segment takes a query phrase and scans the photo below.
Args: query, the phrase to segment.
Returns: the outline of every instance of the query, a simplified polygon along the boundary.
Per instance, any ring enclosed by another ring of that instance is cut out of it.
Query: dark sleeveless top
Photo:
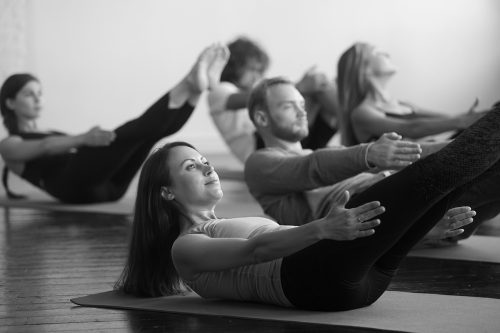
[[[50,193],[51,191],[47,189],[46,185],[49,180],[57,178],[73,153],[69,152],[60,154],[46,156],[42,156],[26,162],[25,167],[21,175],[21,177],[33,185]],[[25,140],[38,140],[53,136],[62,136],[66,134],[60,132],[52,131],[46,133],[26,132],[15,134]],[[7,179],[4,175],[4,185],[9,193],[10,190],[7,184]]]
[[[415,111],[414,109],[410,107],[411,109],[411,113],[405,114],[400,114],[394,113],[387,111],[382,108],[376,107],[379,111],[383,112],[386,116],[394,118],[405,119],[410,119],[414,117],[415,117]],[[376,137],[377,136],[373,136],[369,138],[367,142],[371,142],[375,141],[380,138],[380,136]]]

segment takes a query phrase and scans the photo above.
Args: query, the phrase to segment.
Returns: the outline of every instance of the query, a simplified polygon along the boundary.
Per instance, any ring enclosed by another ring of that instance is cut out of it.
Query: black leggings
[[[489,178],[498,178],[500,171],[500,107],[497,107],[466,130],[451,143],[438,152],[427,157],[383,180],[354,197],[348,203],[347,207],[354,207],[375,200],[380,201],[387,211],[380,216],[381,225],[377,227],[374,235],[350,241],[323,240],[283,259],[281,272],[283,289],[287,297],[296,307],[319,310],[347,310],[370,305],[379,298],[386,289],[402,261],[414,245],[421,240],[450,207],[470,188],[477,183],[486,183]]]
[[[169,94],[167,93],[156,102],[139,117],[115,129],[116,138],[109,146],[99,147],[82,147],[71,158],[57,176],[47,181],[46,188],[48,192],[64,202],[77,203],[87,203],[113,201],[122,197],[128,188],[132,180],[156,142],[163,138],[176,132],[185,124],[194,109],[187,101],[181,108],[169,109]]]

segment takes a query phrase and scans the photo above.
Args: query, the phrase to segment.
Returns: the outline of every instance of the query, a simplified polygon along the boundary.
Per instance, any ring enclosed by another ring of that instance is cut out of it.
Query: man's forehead
[[[302,101],[303,97],[293,84],[284,83],[282,84],[278,84],[273,86],[268,89],[267,96],[268,102],[280,103],[286,101]]]

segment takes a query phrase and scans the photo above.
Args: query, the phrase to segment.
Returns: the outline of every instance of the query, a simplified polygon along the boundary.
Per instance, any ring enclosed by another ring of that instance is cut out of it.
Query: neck
[[[279,148],[289,151],[302,151],[303,149],[300,141],[294,142],[289,141],[278,138],[272,135],[268,135],[262,134],[262,137],[266,147],[270,147]]]
[[[191,207],[187,208],[183,215],[182,224],[182,230],[186,230],[195,225],[203,223],[209,220],[216,219],[217,217],[214,210],[216,206],[209,208]]]
[[[18,124],[19,131],[24,132],[32,132],[37,130],[36,122],[33,120],[19,119]]]
[[[391,101],[392,99],[391,95],[388,89],[387,90],[388,83],[392,75],[381,75],[379,76],[372,76],[370,80],[372,88],[368,95],[369,98],[374,101],[386,103]]]

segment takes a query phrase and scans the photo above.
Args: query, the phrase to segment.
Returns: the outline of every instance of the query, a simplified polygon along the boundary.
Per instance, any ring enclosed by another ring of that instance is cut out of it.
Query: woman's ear
[[[175,197],[173,193],[165,186],[162,186],[161,189],[161,195],[164,199],[169,201],[174,199]]]
[[[11,110],[14,110],[14,103],[13,99],[9,98],[7,98],[5,102],[6,102],[6,106]]]
[[[256,110],[254,116],[255,123],[260,127],[267,127],[269,122],[268,115],[265,111],[261,110]]]

